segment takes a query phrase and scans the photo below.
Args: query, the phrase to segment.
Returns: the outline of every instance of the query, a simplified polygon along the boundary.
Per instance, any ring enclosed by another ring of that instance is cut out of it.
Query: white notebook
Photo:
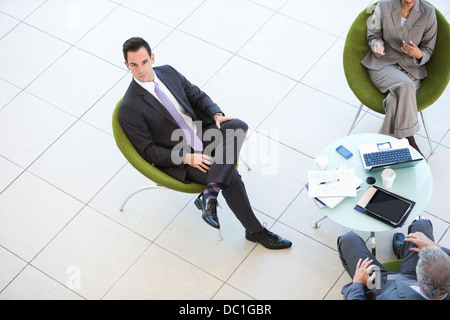
[[[337,197],[356,196],[356,190],[354,186],[355,176],[355,169],[340,168],[335,170],[323,170],[309,171],[308,174],[309,197]]]
[[[322,208],[324,204],[325,205],[330,208],[333,208],[343,200],[347,197],[345,196],[329,196],[325,197],[315,197],[315,200],[318,200],[318,206]],[[359,177],[355,175],[354,177],[353,186],[355,193],[361,189],[360,187],[363,182]],[[345,166],[337,169],[338,170],[346,169],[346,167]],[[309,189],[309,185],[307,185],[308,191]]]

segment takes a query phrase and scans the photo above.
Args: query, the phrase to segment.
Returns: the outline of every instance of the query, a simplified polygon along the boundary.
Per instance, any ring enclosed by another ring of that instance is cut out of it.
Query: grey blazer
[[[387,65],[399,64],[405,70],[419,80],[424,79],[427,75],[427,71],[425,65],[429,60],[434,50],[437,36],[437,21],[434,8],[421,0],[417,0],[403,29],[401,26],[401,0],[381,0],[376,7],[375,12],[368,21],[367,36],[368,43],[372,50],[370,50],[361,62],[366,68],[374,70],[379,70]],[[402,51],[403,41],[410,44],[410,40],[417,45],[422,51],[423,57],[419,60],[409,56]],[[373,51],[377,43],[383,44],[385,48],[385,55],[382,57],[377,57]]]

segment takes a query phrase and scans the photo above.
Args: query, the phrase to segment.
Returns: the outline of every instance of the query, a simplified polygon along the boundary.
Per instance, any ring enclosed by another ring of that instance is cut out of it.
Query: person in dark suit
[[[442,247],[434,242],[432,223],[426,219],[417,219],[409,227],[407,236],[397,232],[393,238],[393,249],[398,259],[403,259],[398,273],[390,272],[373,256],[362,239],[354,233],[350,232],[338,238],[338,251],[344,268],[352,278],[353,282],[343,287],[342,292],[347,300],[416,300],[433,299],[450,300],[450,250]]]
[[[279,249],[291,247],[292,243],[282,238],[263,227],[254,214],[241,177],[236,169],[240,149],[248,129],[246,123],[238,119],[225,116],[221,109],[207,94],[191,83],[181,74],[169,65],[154,67],[155,57],[148,43],[140,37],[133,37],[123,43],[123,53],[126,65],[133,75],[131,83],[123,98],[119,113],[119,122],[130,141],[143,158],[174,178],[185,183],[194,182],[206,185],[206,190],[194,201],[197,208],[201,210],[204,221],[214,228],[220,228],[217,212],[217,198],[220,190],[228,205],[245,229],[246,239],[257,242],[270,249]]]
[[[423,0],[381,0],[377,5],[374,13],[368,22],[367,31],[367,40],[371,49],[361,62],[368,70],[370,78],[375,86],[382,92],[388,94],[383,103],[385,111],[385,117],[379,133],[394,136],[398,138],[407,138],[411,146],[420,152],[413,136],[419,129],[416,94],[421,82],[427,75],[426,63],[430,60],[435,47],[437,35],[437,20],[434,8]]]

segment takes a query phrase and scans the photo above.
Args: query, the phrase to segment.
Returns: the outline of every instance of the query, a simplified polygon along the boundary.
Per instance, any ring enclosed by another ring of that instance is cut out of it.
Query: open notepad
[[[342,167],[335,170],[326,170],[308,171],[308,188],[310,197],[339,197],[356,196],[355,179],[356,178],[354,169],[349,169]]]
[[[345,167],[341,167],[335,170],[321,171],[318,173],[311,171],[311,183],[315,183],[318,190],[314,191],[311,194],[326,194],[326,196],[312,196],[319,207],[326,206],[330,208],[333,208],[348,196],[356,196],[356,192],[360,190],[360,187],[363,181],[358,177],[355,174],[353,169],[348,169]],[[324,181],[329,181],[332,179],[339,179],[339,181],[331,181],[340,183],[342,181],[345,185],[343,190],[339,189],[343,186],[335,183],[335,186],[324,184],[316,185]],[[310,195],[310,181],[308,179],[308,183],[306,186],[308,190],[308,195]],[[345,195],[331,195],[329,194],[347,194]],[[344,190],[349,188],[353,190]],[[319,180],[321,179],[329,179],[327,180]],[[335,190],[330,190],[332,188]],[[327,188],[320,188],[325,187]]]

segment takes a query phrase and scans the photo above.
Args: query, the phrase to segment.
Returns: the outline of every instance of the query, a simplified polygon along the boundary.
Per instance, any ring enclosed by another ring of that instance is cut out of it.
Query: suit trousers
[[[220,130],[216,128],[215,124],[203,128],[204,153],[213,157],[214,162],[206,174],[195,168],[187,165],[187,179],[194,182],[206,185],[211,182],[219,184],[222,190],[222,194],[226,201],[229,207],[247,231],[252,232],[258,232],[264,229],[256,217],[253,211],[242,179],[236,168],[239,157],[239,153],[247,131],[248,127],[246,123],[237,119],[222,122]],[[209,138],[214,137],[214,139]]]
[[[420,128],[418,121],[418,114],[416,96],[420,85],[420,81],[401,68],[399,65],[389,65],[377,70],[368,69],[369,76],[373,84],[383,93],[387,93],[387,96],[383,102],[383,106],[385,111],[385,115],[383,123],[380,129],[379,133],[393,136],[397,138],[401,138],[413,136]]]

